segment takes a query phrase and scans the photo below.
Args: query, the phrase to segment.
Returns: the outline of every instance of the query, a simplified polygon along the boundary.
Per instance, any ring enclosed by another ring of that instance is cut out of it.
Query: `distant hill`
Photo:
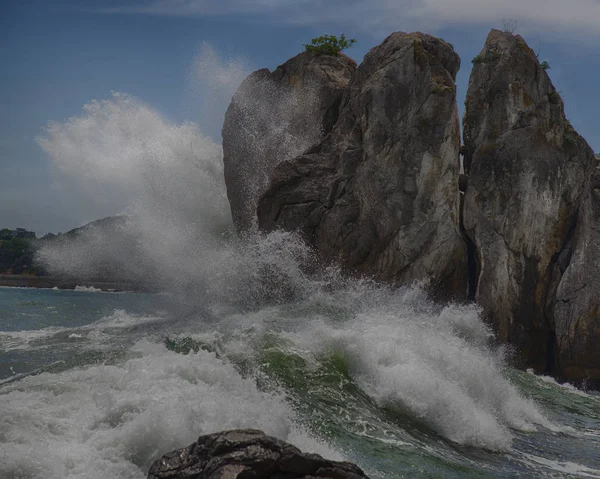
[[[38,242],[36,252],[36,264],[44,269],[50,275],[72,280],[91,281],[141,283],[146,282],[151,274],[143,260],[139,245],[140,238],[129,226],[129,218],[125,216],[115,216],[97,220],[59,235],[47,235]]]
[[[0,273],[22,274],[23,273],[35,273],[36,271],[33,265],[34,261],[36,237],[35,233],[21,228],[15,230],[5,229],[0,230]]]
[[[128,225],[129,218],[125,216],[114,216],[97,220],[64,233],[54,234],[50,233],[38,239],[35,233],[22,229],[13,230],[5,229],[0,230],[0,275],[8,276],[17,275],[42,276],[47,277],[46,286],[51,285],[54,280],[59,284],[119,283],[128,285],[127,289],[145,289],[144,285],[149,283],[153,273],[145,264],[139,246],[139,239]]]

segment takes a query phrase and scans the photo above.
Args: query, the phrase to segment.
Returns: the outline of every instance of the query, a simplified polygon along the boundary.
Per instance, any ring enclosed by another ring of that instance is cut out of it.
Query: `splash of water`
[[[274,333],[291,343],[295,352],[314,365],[324,353],[333,351],[344,356],[351,379],[380,407],[399,406],[450,441],[495,450],[509,450],[514,429],[529,431],[553,427],[532,402],[522,397],[502,374],[506,364],[503,352],[487,346],[491,333],[482,322],[476,307],[440,306],[431,302],[419,286],[397,290],[345,278],[335,269],[315,270],[316,256],[297,236],[288,233],[252,234],[238,239],[228,234],[230,219],[224,191],[221,150],[192,124],[170,125],[156,112],[128,96],[116,94],[109,100],[87,104],[82,115],[61,124],[52,124],[40,142],[58,167],[83,184],[90,193],[104,198],[103,190],[118,191],[129,200],[128,218],[123,227],[132,238],[136,253],[94,229],[73,247],[46,247],[40,255],[52,270],[71,275],[96,266],[98,260],[113,255],[124,268],[141,276],[153,275],[164,286],[204,308],[207,314],[196,318],[199,323],[215,317],[219,323],[213,328],[230,338],[222,345],[227,357],[258,354],[266,333]],[[244,378],[229,362],[204,351],[185,356],[168,351],[160,344],[142,343],[130,350],[131,357],[119,364],[89,367],[62,372],[58,386],[46,374],[24,380],[4,394],[10,409],[0,417],[5,438],[22,430],[23,437],[3,450],[6,471],[30,471],[30,475],[83,476],[82,463],[95,471],[111,471],[115,477],[135,476],[156,454],[190,443],[198,434],[233,427],[258,427],[301,445],[311,441],[296,431],[296,414],[279,392],[264,393],[252,378]],[[255,141],[278,144],[288,154],[303,145],[296,137],[287,140],[285,128]],[[30,418],[31,410],[44,406],[44,417]],[[283,110],[268,121],[287,121]],[[35,457],[50,457],[48,461],[36,462]],[[33,447],[34,454],[23,453]]]
[[[320,91],[319,83],[312,75],[295,72],[293,62],[288,71],[278,70],[271,73],[261,70],[248,77],[239,87],[226,114],[223,132],[223,143],[228,159],[225,170],[229,196],[236,226],[244,230],[257,231],[256,210],[259,198],[266,190],[273,171],[278,164],[301,154],[318,141],[323,135],[321,103],[324,93]]]

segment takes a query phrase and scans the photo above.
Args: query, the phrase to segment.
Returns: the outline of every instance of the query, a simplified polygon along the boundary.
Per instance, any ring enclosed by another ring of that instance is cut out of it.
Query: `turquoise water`
[[[504,352],[488,346],[490,335],[474,306],[436,305],[418,288],[391,290],[365,283],[348,283],[331,287],[317,287],[287,302],[255,304],[250,307],[205,298],[142,294],[0,288],[0,478],[114,478],[144,477],[152,460],[169,450],[190,444],[198,435],[235,427],[256,427],[325,457],[354,460],[373,477],[600,477],[600,397],[507,366]]]

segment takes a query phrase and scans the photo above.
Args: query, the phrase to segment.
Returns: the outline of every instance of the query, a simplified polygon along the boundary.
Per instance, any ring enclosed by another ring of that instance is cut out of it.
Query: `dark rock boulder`
[[[564,379],[587,383],[594,388],[600,388],[600,231],[600,161],[597,160],[594,170],[586,184],[572,243],[562,252],[566,260],[570,254],[570,262],[563,274],[556,292],[554,307],[554,322],[557,347],[557,361],[559,375]]]
[[[148,479],[206,479],[266,478],[279,479],[309,478],[358,479],[367,477],[361,469],[353,464],[346,462],[329,461],[316,454],[304,454],[297,448],[257,430],[233,430],[199,437],[198,441],[187,447],[167,454],[153,463],[148,474]]]
[[[237,90],[227,111],[222,131],[223,143],[225,180],[234,223],[239,232],[256,226],[256,206],[258,198],[264,191],[274,167],[281,161],[296,156],[315,143],[325,134],[330,132],[338,117],[339,104],[356,66],[353,60],[344,55],[321,55],[305,52],[292,58],[272,72],[266,69],[258,70],[247,77]]]
[[[382,280],[405,283],[418,279],[430,278],[435,289],[449,296],[463,296],[466,292],[466,251],[459,229],[459,194],[458,189],[460,137],[456,101],[455,77],[461,61],[450,45],[439,39],[420,33],[407,34],[398,32],[391,35],[368,53],[354,75],[340,106],[339,118],[332,132],[321,142],[299,156],[279,163],[272,174],[271,182],[258,204],[259,228],[268,231],[276,229],[298,230],[325,260],[340,264],[348,271]]]
[[[466,99],[464,120],[465,170],[469,175],[464,201],[463,218],[465,232],[474,248],[471,285],[476,301],[483,306],[485,314],[491,321],[500,340],[516,345],[526,365],[534,367],[537,371],[556,372],[556,344],[553,318],[549,306],[562,272],[568,263],[568,243],[575,227],[585,181],[590,177],[594,154],[565,118],[563,102],[534,53],[520,36],[492,29],[480,54],[475,58]]]

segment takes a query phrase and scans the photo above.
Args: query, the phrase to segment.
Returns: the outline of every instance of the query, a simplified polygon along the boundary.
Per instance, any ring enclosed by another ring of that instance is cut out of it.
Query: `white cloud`
[[[329,24],[359,26],[366,29],[405,30],[414,30],[425,27],[429,30],[445,27],[482,24],[500,25],[503,18],[515,18],[524,28],[555,31],[576,31],[589,34],[600,34],[600,0],[594,0],[386,0],[245,0],[149,0],[132,7],[117,7],[110,11],[117,12],[143,13],[161,15],[206,15],[261,14],[279,22],[306,24]]]

